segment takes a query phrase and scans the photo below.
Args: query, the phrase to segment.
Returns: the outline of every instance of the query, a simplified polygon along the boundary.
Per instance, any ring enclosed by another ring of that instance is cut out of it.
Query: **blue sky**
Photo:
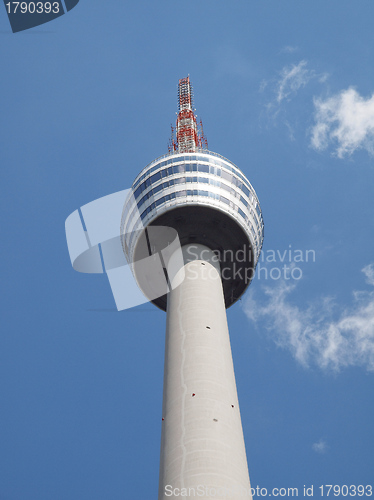
[[[0,500],[150,499],[157,496],[160,437],[165,315],[150,304],[117,313],[106,276],[77,274],[71,267],[64,232],[64,220],[75,209],[99,197],[128,188],[139,171],[153,159],[166,152],[171,123],[175,121],[178,79],[191,74],[198,117],[202,118],[210,149],[227,157],[241,168],[259,195],[265,223],[263,274],[256,276],[243,300],[227,311],[252,486],[271,488],[314,486],[317,498],[320,484],[373,484],[374,258],[373,169],[374,135],[373,3],[369,0],[356,3],[345,0],[323,2],[294,0],[173,2],[81,2],[68,15],[29,31],[12,35],[5,10],[0,11],[1,112],[0,126],[2,253],[0,363]],[[315,258],[303,263],[287,256],[289,250],[314,251]],[[298,279],[271,279],[286,264]]]

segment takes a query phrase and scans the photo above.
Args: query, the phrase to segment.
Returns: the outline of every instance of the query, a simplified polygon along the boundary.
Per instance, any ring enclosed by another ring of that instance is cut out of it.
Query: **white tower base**
[[[159,500],[171,498],[196,498],[212,499],[223,498],[227,500],[251,499],[249,477],[232,358],[221,279],[216,256],[209,248],[197,244],[183,247],[185,262],[190,260],[172,281],[180,279],[180,273],[186,273],[183,282],[168,294],[165,358],[159,493]]]

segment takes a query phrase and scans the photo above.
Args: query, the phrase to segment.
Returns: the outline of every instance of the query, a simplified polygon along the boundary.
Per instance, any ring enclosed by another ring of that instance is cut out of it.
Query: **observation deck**
[[[191,152],[178,152],[161,156],[144,168],[136,178],[132,187],[132,195],[128,198],[123,211],[121,225],[122,244],[128,262],[132,264],[136,278],[136,263],[144,257],[144,250],[139,243],[146,228],[153,226],[162,226],[176,229],[182,246],[195,243],[204,245],[212,250],[219,259],[226,308],[236,302],[245,291],[253,277],[262,246],[264,225],[258,198],[251,184],[237,166],[219,154],[202,149]],[[151,301],[161,309],[166,310],[166,294]]]

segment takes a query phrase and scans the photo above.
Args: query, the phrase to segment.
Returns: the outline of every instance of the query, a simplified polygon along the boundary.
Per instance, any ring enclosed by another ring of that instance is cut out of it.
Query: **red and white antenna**
[[[188,77],[179,80],[178,91],[178,114],[176,124],[176,135],[174,138],[174,129],[172,126],[172,135],[168,147],[169,152],[194,152],[199,148],[207,149],[208,145],[203,132],[202,123],[200,119],[200,127],[198,128],[196,117],[193,106],[193,89],[188,75]]]

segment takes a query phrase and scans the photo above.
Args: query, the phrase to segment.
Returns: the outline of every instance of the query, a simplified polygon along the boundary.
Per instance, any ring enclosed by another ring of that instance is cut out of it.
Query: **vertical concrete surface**
[[[206,247],[197,244],[183,247],[186,265],[174,276],[173,282],[182,282],[168,296],[164,378],[161,451],[160,462],[159,500],[170,498],[197,498],[212,499],[223,498],[227,500],[251,499],[249,477],[232,358],[219,266],[216,255]],[[184,281],[180,280],[184,271]]]

